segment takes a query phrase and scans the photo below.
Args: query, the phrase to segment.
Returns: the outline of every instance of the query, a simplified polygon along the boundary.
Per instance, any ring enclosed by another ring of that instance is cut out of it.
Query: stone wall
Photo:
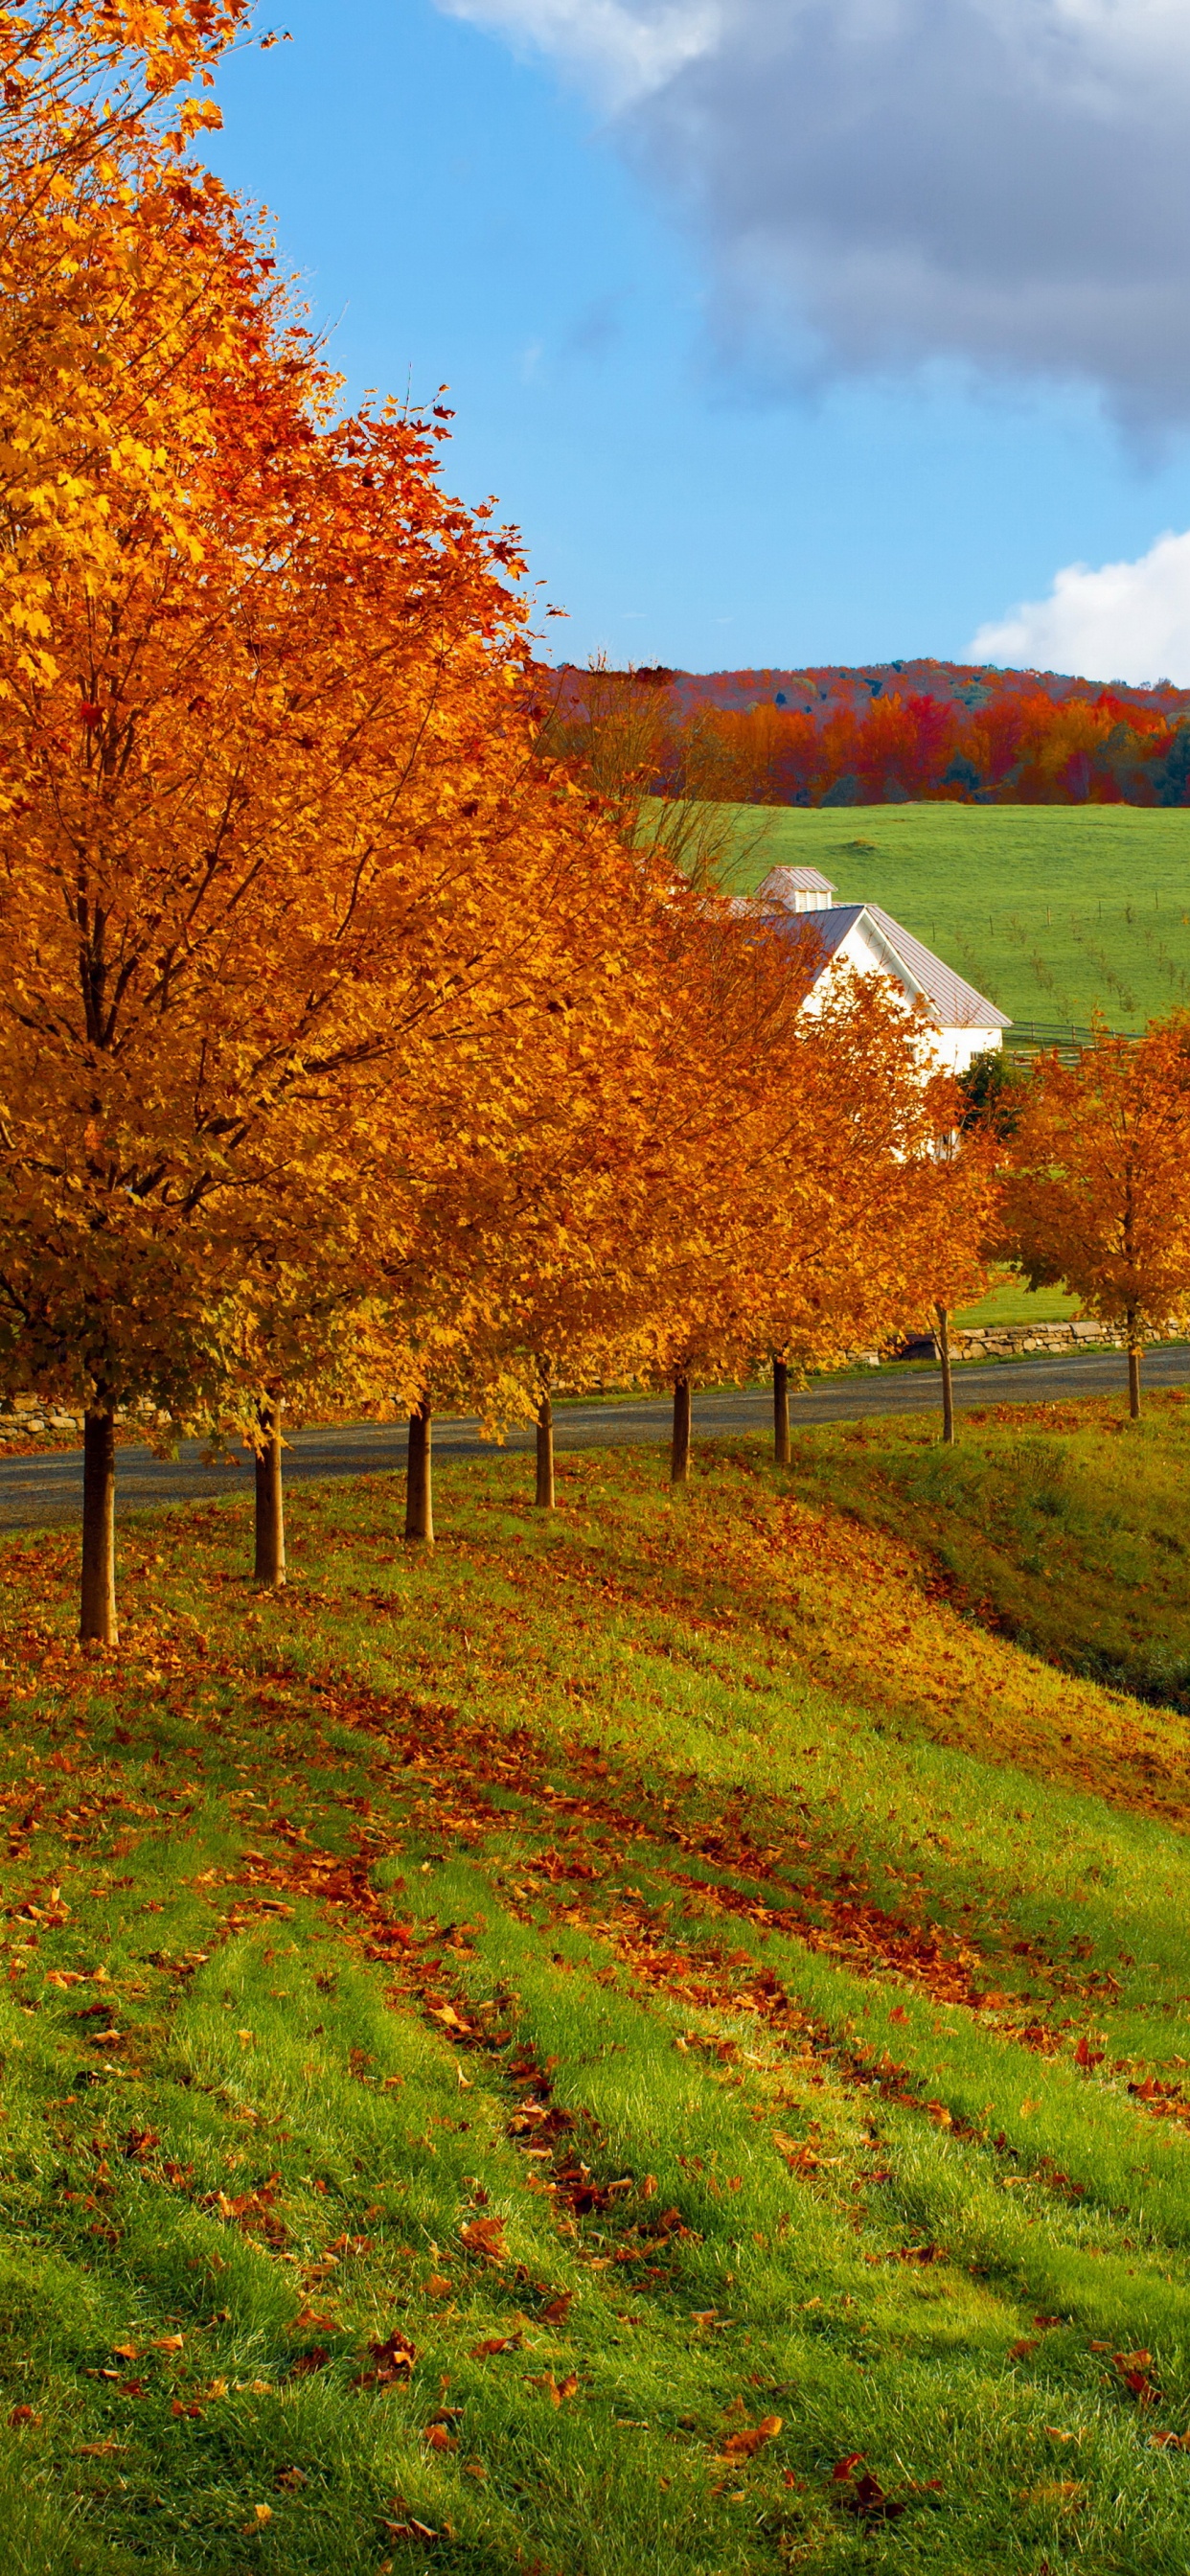
[[[1035,1353],[1065,1353],[1090,1347],[1124,1349],[1123,1335],[1095,1321],[1083,1319],[1008,1326],[1002,1325],[950,1330],[951,1359],[965,1361],[1018,1356]],[[923,1334],[906,1343],[896,1355],[900,1359],[937,1360],[940,1355],[936,1336]],[[1180,1338],[1173,1327],[1165,1338]]]

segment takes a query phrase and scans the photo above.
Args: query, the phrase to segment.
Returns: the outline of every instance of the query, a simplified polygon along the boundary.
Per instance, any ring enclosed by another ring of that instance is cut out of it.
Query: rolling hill
[[[875,900],[958,969],[1023,1028],[1087,1023],[1097,1009],[1111,1026],[1131,1031],[1190,1002],[1190,811],[1142,809],[1121,805],[980,806],[938,801],[866,808],[861,812],[770,808],[759,836],[757,808],[740,808],[736,890],[750,892],[774,864],[811,864],[836,882],[840,901]]]

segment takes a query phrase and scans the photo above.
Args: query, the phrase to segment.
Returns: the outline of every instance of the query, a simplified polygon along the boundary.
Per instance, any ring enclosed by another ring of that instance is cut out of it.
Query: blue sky
[[[1112,655],[1120,618],[1087,641],[1044,604],[1060,567],[1122,563],[1133,582],[1118,661],[1090,676],[1146,676],[1179,658],[1183,606],[1190,663],[1190,566],[1164,556],[1156,634],[1152,577],[1135,566],[1163,533],[1190,525],[1190,404],[1151,354],[1176,325],[1167,315],[1135,346],[1113,308],[1062,356],[1063,382],[1038,371],[1055,336],[1053,308],[1040,309],[1032,341],[1013,344],[999,316],[1022,297],[1005,247],[1005,298],[959,311],[945,279],[885,336],[854,294],[855,247],[806,267],[806,208],[787,204],[785,175],[800,123],[766,132],[764,102],[739,67],[755,60],[755,26],[733,26],[711,98],[725,133],[674,78],[625,99],[623,78],[575,49],[570,0],[510,0],[474,0],[473,22],[420,0],[291,0],[280,16],[293,42],[229,62],[218,84],[226,127],[209,152],[223,176],[274,211],[283,258],[298,271],[354,395],[370,387],[429,396],[446,380],[457,415],[447,478],[471,502],[492,494],[524,533],[541,596],[569,612],[549,633],[553,656],[661,662],[697,669],[966,653],[977,629],[1027,600],[1039,604],[1000,659]],[[761,206],[738,204],[753,138],[776,172]],[[749,0],[768,34],[810,0]],[[878,201],[869,216],[871,239],[887,245],[890,217]],[[1113,6],[1115,0],[1045,0],[1058,8]],[[934,0],[945,19],[968,0]],[[948,206],[949,237],[965,213]]]

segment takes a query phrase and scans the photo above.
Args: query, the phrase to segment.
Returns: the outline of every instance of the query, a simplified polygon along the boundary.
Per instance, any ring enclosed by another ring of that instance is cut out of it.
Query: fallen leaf
[[[424,2428],[424,2438],[433,2449],[444,2452],[457,2450],[458,2445],[457,2438],[441,2423],[433,2423]]]
[[[731,2459],[752,2457],[782,2430],[782,2420],[778,2415],[765,2416],[755,2427],[745,2427],[731,2435],[722,2447],[722,2456]]]
[[[402,2373],[411,2373],[416,2359],[415,2349],[400,2330],[395,2330],[385,2341],[371,2341],[367,2348],[371,2367],[358,2374],[352,2383],[356,2386],[392,2386]]]
[[[493,2262],[502,2262],[507,2256],[504,2222],[497,2217],[469,2221],[459,2231],[460,2241],[470,2251],[476,2252]]]
[[[164,2351],[181,2351],[184,2347],[184,2338],[182,2334],[172,2334],[153,2339],[153,2348]]]
[[[20,2404],[9,2412],[8,2421],[10,2428],[17,2429],[27,2424],[40,2425],[43,2417],[27,2404]]]
[[[471,2348],[469,2358],[484,2358],[508,2351],[520,2348],[523,2338],[520,2333],[508,2336],[490,2338]]]
[[[907,2508],[908,2498],[893,2500],[887,2496],[880,2482],[871,2472],[865,2471],[848,2494],[841,2498],[844,2508],[862,2518],[887,2521],[898,2518]]]

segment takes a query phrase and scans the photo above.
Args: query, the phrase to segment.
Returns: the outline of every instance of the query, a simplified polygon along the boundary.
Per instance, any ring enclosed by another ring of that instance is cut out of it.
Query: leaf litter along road
[[[964,1364],[955,1370],[956,1404],[961,1408],[1006,1402],[1039,1404],[1113,1392],[1126,1387],[1126,1361],[1120,1352],[1098,1351],[991,1364]],[[184,1440],[175,1459],[157,1458],[149,1448],[131,1441],[118,1452],[117,1515],[208,1497],[213,1490],[246,1485],[251,1462],[247,1451],[206,1466],[200,1441]],[[917,1367],[886,1369],[815,1382],[790,1398],[793,1426],[940,1410],[941,1394],[938,1373]],[[287,1483],[374,1473],[404,1473],[407,1443],[406,1425],[345,1424],[287,1431],[285,1470]],[[81,1520],[81,1449],[55,1447],[52,1451],[0,1457],[0,1528],[34,1528]],[[672,1411],[668,1399],[635,1398],[558,1404],[555,1411],[555,1448],[561,1454],[592,1447],[661,1442],[669,1437]],[[773,1401],[767,1388],[695,1392],[694,1425],[696,1438],[736,1437],[771,1425]],[[439,1455],[477,1458],[492,1454],[476,1421],[441,1421],[434,1424],[433,1440]],[[1190,1344],[1157,1347],[1145,1356],[1146,1383],[1158,1388],[1190,1383]],[[536,1435],[531,1425],[512,1427],[503,1446],[510,1452],[531,1450]]]
[[[1181,2568],[1187,2547],[1186,2186],[1181,2072],[1187,1856],[1154,1815],[1181,1813],[1188,1729],[1146,1710],[1161,1776],[1126,1767],[1130,1705],[972,1629],[894,1545],[796,1503],[748,1450],[707,1452],[689,1502],[674,1505],[641,1453],[576,1458],[555,1525],[523,1506],[516,1458],[448,1467],[449,1538],[426,1565],[399,1549],[399,1496],[383,1486],[306,1488],[294,1497],[294,1596],[255,1603],[240,1579],[243,1514],[212,1506],[128,1542],[134,1632],[120,1664],[82,1665],[68,1643],[66,1539],[15,1540],[5,1549],[7,1678],[3,2199],[9,2495],[30,2570],[120,2565],[354,2567],[760,2570],[868,2564],[880,2533],[908,2567],[1110,2567]],[[981,1696],[998,1711],[991,1762],[975,1752]],[[855,1634],[861,1586],[884,1694]],[[63,2533],[50,2496],[80,2500]]]

